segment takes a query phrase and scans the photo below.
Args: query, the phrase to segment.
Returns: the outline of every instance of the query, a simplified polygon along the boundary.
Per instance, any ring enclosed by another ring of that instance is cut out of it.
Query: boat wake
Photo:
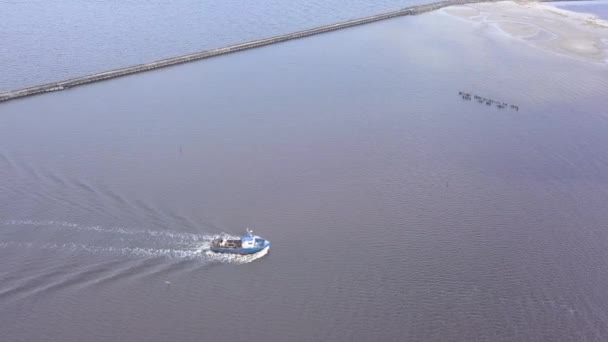
[[[10,220],[1,223],[5,228],[0,232],[0,236],[4,235],[0,244],[0,248],[32,248],[44,250],[51,250],[74,255],[85,254],[124,256],[134,258],[162,258],[176,260],[197,260],[216,263],[245,264],[260,258],[267,254],[268,248],[252,255],[226,255],[210,252],[211,241],[218,238],[233,239],[238,237],[228,234],[197,234],[184,232],[166,231],[154,231],[121,227],[105,227],[98,225],[85,225],[69,222],[57,221]]]
[[[204,251],[204,253],[208,259],[215,261],[224,263],[239,264],[245,264],[251,262],[260,258],[266,255],[269,251],[269,247],[267,247],[254,254],[244,255],[232,254],[220,253],[216,253],[209,250]]]

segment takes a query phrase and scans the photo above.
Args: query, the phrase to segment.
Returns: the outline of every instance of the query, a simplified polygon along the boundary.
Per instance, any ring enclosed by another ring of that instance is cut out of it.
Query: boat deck
[[[240,240],[227,240],[220,239],[212,241],[212,247],[217,248],[233,248],[235,249],[242,248],[242,241]]]

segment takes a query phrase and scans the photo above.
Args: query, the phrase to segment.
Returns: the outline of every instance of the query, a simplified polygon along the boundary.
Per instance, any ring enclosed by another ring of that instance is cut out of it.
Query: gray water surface
[[[277,0],[255,1],[236,0],[224,1],[202,0],[177,0],[173,1],[155,0],[30,0],[26,1],[0,0],[0,92],[133,65],[282,34],[398,9],[412,5],[430,3],[432,0],[325,0],[289,1]]]
[[[0,329],[3,341],[510,341],[607,341],[608,205],[608,67],[539,51],[499,33],[436,13],[391,20],[0,105]],[[240,234],[247,226],[273,242],[269,255],[239,265],[203,253],[210,237],[221,233]],[[520,110],[500,109],[459,98],[461,90],[518,105]]]

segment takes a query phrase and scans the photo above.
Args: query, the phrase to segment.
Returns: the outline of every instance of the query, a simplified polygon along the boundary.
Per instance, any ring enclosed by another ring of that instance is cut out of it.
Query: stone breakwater
[[[161,60],[108,71],[51,83],[0,93],[0,102],[2,102],[39,94],[67,89],[77,86],[128,75],[212,57],[264,46],[332,31],[366,24],[387,19],[403,16],[420,14],[440,9],[448,6],[482,2],[492,2],[497,0],[448,0],[425,5],[413,6],[390,12],[319,27],[278,36],[243,43],[229,46]]]

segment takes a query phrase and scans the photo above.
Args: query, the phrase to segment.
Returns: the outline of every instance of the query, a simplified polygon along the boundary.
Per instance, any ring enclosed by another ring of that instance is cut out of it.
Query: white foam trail
[[[130,247],[116,247],[110,246],[104,247],[75,243],[66,243],[62,244],[50,243],[42,244],[27,242],[1,242],[0,248],[12,247],[23,248],[31,248],[53,250],[71,253],[88,253],[97,255],[102,254],[130,256],[136,257],[178,259],[185,260],[198,260],[234,264],[246,264],[265,256],[268,252],[268,247],[255,254],[247,255],[225,254],[211,252],[208,246],[201,246],[190,249],[154,248]]]
[[[136,230],[129,230],[122,228],[107,228],[99,226],[88,226],[69,222],[57,221],[10,220],[2,223],[7,225],[45,227],[61,229],[70,229],[131,236],[142,234],[157,238],[168,238],[172,241],[160,240],[155,243],[178,245],[165,248],[161,247],[125,246],[97,246],[84,243],[69,242],[61,243],[40,243],[4,241],[0,242],[0,248],[12,247],[23,248],[33,248],[55,250],[70,253],[83,253],[119,255],[137,257],[179,259],[197,259],[214,262],[237,264],[243,264],[251,262],[262,257],[268,253],[268,247],[253,255],[239,255],[215,253],[210,251],[211,240],[219,238],[234,239],[239,237],[225,233],[212,235],[152,231]],[[132,244],[144,244],[147,242],[133,238]]]
[[[269,247],[267,247],[262,250],[254,254],[248,255],[242,255],[219,253],[215,253],[209,250],[205,251],[205,255],[211,260],[223,263],[238,264],[244,264],[249,263],[262,257],[266,255],[269,251]]]
[[[30,248],[54,250],[71,253],[76,253],[83,252],[93,254],[106,254],[145,257],[162,257],[172,259],[204,259],[203,252],[200,248],[186,249],[176,249],[168,248],[164,249],[158,248],[128,247],[119,247],[109,246],[105,247],[74,243],[66,243],[62,244],[52,243],[47,243],[43,244],[27,242],[1,242],[0,248],[12,247],[23,248]]]
[[[121,227],[104,227],[97,225],[82,225],[75,223],[60,221],[44,221],[22,220],[9,220],[2,223],[5,225],[32,226],[42,227],[49,226],[61,229],[68,229],[88,231],[93,231],[101,233],[115,233],[127,235],[137,235],[142,234],[154,237],[165,237],[175,239],[197,241],[203,241],[218,237],[237,238],[228,234],[214,235],[210,235],[189,233],[177,232],[128,229]]]

